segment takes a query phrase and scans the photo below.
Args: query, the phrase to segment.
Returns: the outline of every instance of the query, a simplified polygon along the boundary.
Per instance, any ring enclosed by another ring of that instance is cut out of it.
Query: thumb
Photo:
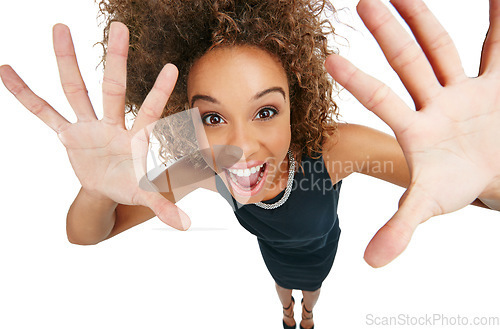
[[[401,198],[399,204],[399,209],[393,216],[376,234],[372,239],[365,250],[364,259],[371,266],[375,268],[385,266],[393,260],[404,251],[409,243],[414,232],[418,225],[424,222],[431,217],[438,214],[436,207],[437,203],[426,193],[420,188],[414,187],[408,189]]]
[[[161,194],[159,192],[147,191],[139,189],[137,197],[137,201],[141,204],[150,208],[161,221],[170,226],[176,229],[183,231],[187,230],[190,226],[191,222],[187,214],[186,214],[178,207],[173,203],[168,200]]]

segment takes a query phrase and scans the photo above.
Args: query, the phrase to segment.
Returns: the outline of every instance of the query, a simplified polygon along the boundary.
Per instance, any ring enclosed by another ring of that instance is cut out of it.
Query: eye
[[[215,126],[220,124],[224,122],[224,121],[221,116],[215,113],[208,113],[202,117],[202,121],[204,125],[211,126]]]
[[[259,119],[268,120],[278,114],[278,111],[275,109],[271,107],[267,107],[263,108],[258,112],[256,117]]]

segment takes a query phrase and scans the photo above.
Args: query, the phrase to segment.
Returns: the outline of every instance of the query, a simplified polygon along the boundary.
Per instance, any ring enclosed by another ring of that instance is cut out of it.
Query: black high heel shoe
[[[308,313],[312,315],[309,317],[304,317],[303,313],[302,315],[302,319],[307,320],[311,319],[313,318],[312,311],[311,309],[311,311],[307,310],[307,309],[304,304],[303,302],[303,298],[302,297],[301,304],[302,305],[304,310]],[[305,329],[300,323],[300,329]],[[313,326],[310,328],[307,329],[314,329],[314,323]]]
[[[285,308],[284,306],[283,308],[283,312],[284,316],[288,317],[289,318],[293,318],[294,314],[293,309],[292,310],[292,315],[289,315],[285,314],[285,310],[287,310],[294,305],[295,301],[293,295],[291,298],[292,300],[289,306]],[[295,329],[296,327],[296,323],[294,326],[290,326],[285,323],[284,318],[283,320],[283,328],[286,329]]]

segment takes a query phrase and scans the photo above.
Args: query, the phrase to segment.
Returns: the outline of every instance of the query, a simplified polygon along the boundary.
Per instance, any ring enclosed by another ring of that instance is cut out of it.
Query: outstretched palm
[[[128,29],[121,23],[115,22],[111,25],[103,84],[103,118],[98,120],[92,106],[79,70],[69,29],[60,23],[54,26],[54,46],[62,84],[66,96],[78,119],[77,123],[70,123],[48,104],[32,92],[10,66],[0,66],[0,75],[5,85],[21,103],[55,131],[67,150],[71,164],[84,190],[97,199],[110,199],[118,203],[132,205],[142,205],[151,208],[160,219],[171,226],[182,230],[187,228],[181,223],[181,217],[190,222],[184,213],[160,194],[151,184],[149,190],[138,184],[142,174],[146,174],[146,158],[149,142],[148,136],[155,122],[160,119],[164,107],[174,87],[177,77],[177,68],[170,64],[166,65],[160,73],[153,88],[147,96],[131,129],[127,131],[125,124],[126,67],[128,48]]]
[[[328,72],[367,108],[377,115],[391,127],[403,151],[410,170],[411,182],[400,203],[399,209],[387,224],[381,228],[367,247],[365,258],[369,264],[376,267],[385,265],[396,257],[406,248],[416,227],[430,217],[454,211],[468,205],[479,196],[490,196],[500,173],[500,95],[500,1],[490,0],[491,27],[484,45],[479,78],[468,78],[464,73],[459,57],[451,39],[421,0],[393,0],[392,3],[408,24],[420,46],[416,44],[380,1],[362,0],[358,6],[358,11],[365,24],[376,39],[389,62],[401,79],[414,101],[417,111],[412,110],[384,84],[365,74],[341,57],[334,55],[327,60],[326,65]]]

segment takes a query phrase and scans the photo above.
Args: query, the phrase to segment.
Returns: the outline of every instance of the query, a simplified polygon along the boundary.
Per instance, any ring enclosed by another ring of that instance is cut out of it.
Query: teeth
[[[232,181],[236,184],[242,188],[246,190],[251,190],[247,188],[249,187],[242,187],[238,182],[235,176],[231,170],[231,174],[228,176],[230,176]],[[257,179],[256,183],[253,185],[255,186],[262,180],[263,174],[264,173],[260,173],[260,174]]]
[[[260,166],[257,166],[245,169],[228,169],[230,172],[240,177],[247,177],[256,172],[260,171],[263,165],[258,165]],[[261,178],[262,176],[262,172],[260,176]]]

